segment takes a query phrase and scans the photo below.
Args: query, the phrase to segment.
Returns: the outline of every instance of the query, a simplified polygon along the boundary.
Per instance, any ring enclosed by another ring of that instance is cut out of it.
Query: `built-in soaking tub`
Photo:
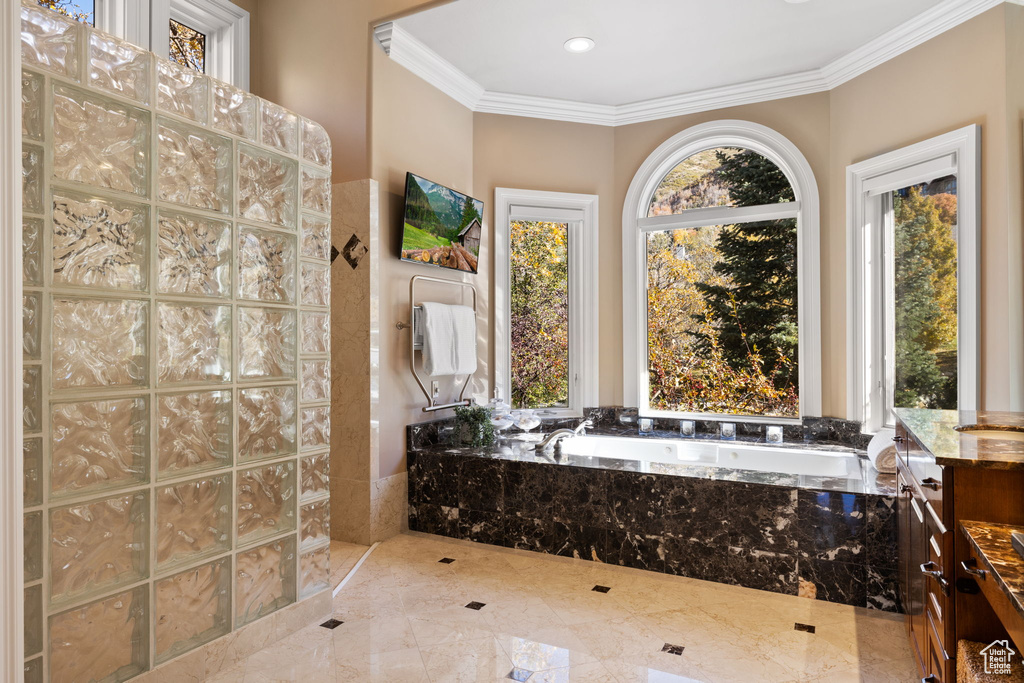
[[[862,473],[861,460],[855,453],[844,451],[827,451],[726,441],[717,442],[677,439],[636,438],[615,436],[583,436],[562,440],[561,445],[563,455],[633,460],[643,463],[655,463],[675,465],[701,465],[740,470],[833,478],[850,478],[860,481]],[[508,448],[513,451],[523,447],[513,441]]]
[[[573,437],[562,442],[562,457],[533,451],[529,443],[509,439],[487,448],[455,447],[438,443],[416,425],[409,428],[409,525],[411,530],[521,549],[560,555],[898,612],[893,476],[876,474],[855,451],[757,443],[614,436]]]

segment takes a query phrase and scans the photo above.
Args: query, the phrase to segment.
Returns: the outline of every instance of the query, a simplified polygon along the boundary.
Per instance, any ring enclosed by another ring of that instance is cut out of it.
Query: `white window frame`
[[[581,417],[585,408],[598,406],[598,196],[594,195],[498,188],[495,192],[495,387],[499,396],[507,400],[511,397],[510,253],[510,223],[514,220],[560,222],[569,224],[569,407],[544,409],[544,415],[564,417]]]
[[[95,27],[149,50],[166,59],[169,55],[169,22],[172,18],[206,35],[206,54],[205,73],[248,92],[250,85],[250,14],[228,0],[95,0]]]
[[[647,312],[646,233],[654,231],[733,223],[740,217],[745,222],[795,217],[797,221],[799,366],[799,416],[821,416],[821,376],[819,202],[817,184],[809,163],[795,145],[781,134],[760,124],[739,120],[720,120],[697,125],[681,132],[660,145],[642,164],[629,187],[623,209],[623,349],[624,397],[626,405],[638,407],[640,416],[679,419],[714,419],[735,418],[746,422],[780,424],[799,424],[800,418],[652,410],[649,401],[649,379],[647,359]],[[697,153],[720,147],[736,147],[754,151],[776,164],[790,182],[795,195],[795,202],[757,207],[721,207],[691,210],[671,216],[647,217],[651,197],[666,175],[683,160]]]
[[[886,225],[886,194],[901,188],[953,174],[957,175],[958,244],[958,409],[976,410],[979,396],[980,336],[980,173],[981,127],[970,125],[945,134],[847,167],[847,335],[848,341],[847,418],[861,422],[864,433],[875,433],[890,421],[886,400],[885,340],[886,316],[884,291],[887,261],[883,248]]]

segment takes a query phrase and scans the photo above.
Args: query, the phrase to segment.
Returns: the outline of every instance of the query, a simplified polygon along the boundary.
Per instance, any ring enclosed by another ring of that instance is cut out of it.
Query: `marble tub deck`
[[[333,617],[343,623],[331,630],[314,623],[209,679],[220,683],[409,681],[444,682],[502,681],[624,683],[659,681],[752,682],[824,681],[891,682],[916,680],[916,672],[900,618],[866,609],[637,570],[411,533],[383,542],[333,601]]]

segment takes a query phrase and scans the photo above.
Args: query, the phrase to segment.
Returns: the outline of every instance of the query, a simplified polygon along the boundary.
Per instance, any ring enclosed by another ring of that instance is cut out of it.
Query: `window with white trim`
[[[722,121],[696,126],[667,141],[646,160],[631,184],[623,211],[624,319],[624,387],[628,405],[637,405],[644,416],[679,417],[741,416],[750,421],[796,422],[804,415],[820,415],[820,343],[818,301],[818,198],[813,172],[794,145],[773,130],[744,121]]]
[[[43,0],[44,4],[52,1],[72,9],[88,6],[92,11],[93,23],[99,29],[151,51],[162,57],[177,61],[244,90],[249,90],[250,58],[249,13],[229,0]],[[194,39],[187,44],[179,39],[183,37]],[[178,37],[177,51],[171,44]]]
[[[597,406],[597,196],[498,188],[495,192],[495,329],[496,357],[495,385],[498,395],[517,408],[535,408],[547,415],[581,416],[585,407]]]
[[[980,127],[970,126],[848,167],[849,253],[849,334],[851,341],[848,374],[850,418],[863,421],[866,433],[894,425],[894,408],[976,409],[978,389],[978,207]]]

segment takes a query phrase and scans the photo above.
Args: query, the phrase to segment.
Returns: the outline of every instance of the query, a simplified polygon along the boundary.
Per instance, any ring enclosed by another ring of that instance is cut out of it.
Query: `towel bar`
[[[410,342],[410,370],[428,402],[427,406],[423,408],[421,412],[428,413],[458,407],[471,405],[471,400],[463,398],[473,375],[468,375],[460,392],[458,402],[445,404],[436,404],[436,398],[428,390],[422,379],[416,366],[416,350],[422,351],[423,341],[421,327],[421,315],[422,307],[416,303],[416,289],[417,282],[429,282],[461,288],[467,288],[471,290],[473,299],[472,308],[475,315],[478,310],[478,294],[474,284],[427,276],[417,275],[410,279],[409,293],[411,322],[407,323],[401,321],[395,324],[398,330],[411,329]]]

